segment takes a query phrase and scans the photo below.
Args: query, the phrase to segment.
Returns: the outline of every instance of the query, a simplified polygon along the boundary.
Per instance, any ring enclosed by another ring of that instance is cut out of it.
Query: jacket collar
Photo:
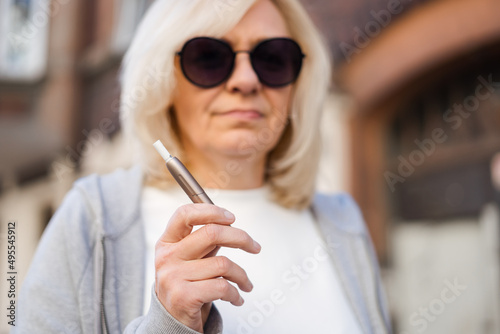
[[[129,229],[133,224],[140,221],[140,202],[143,180],[143,173],[140,165],[136,165],[131,168],[126,170],[120,169],[112,173],[100,176],[94,174],[87,177],[76,182],[75,186],[81,190],[93,211],[96,217],[102,217],[102,226],[105,237],[113,239],[119,236]],[[124,203],[131,203],[125,206]]]
[[[389,327],[382,306],[382,293],[378,270],[375,261],[373,248],[361,212],[352,198],[346,194],[337,194],[333,195],[317,194],[311,208],[326,244],[335,269],[342,285],[347,298],[358,321],[364,333],[389,333]]]

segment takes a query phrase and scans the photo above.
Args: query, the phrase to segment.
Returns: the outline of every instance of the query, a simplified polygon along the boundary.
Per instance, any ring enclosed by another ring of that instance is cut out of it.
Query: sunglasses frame
[[[196,37],[186,41],[180,52],[176,52],[176,55],[180,57],[180,63],[183,74],[188,81],[197,86],[203,88],[213,88],[225,82],[232,74],[234,70],[236,55],[239,53],[248,53],[250,57],[250,61],[253,70],[259,79],[259,82],[268,87],[277,88],[286,86],[296,81],[300,74],[303,64],[303,59],[307,56],[303,53],[299,44],[293,39],[285,37],[270,38],[261,41],[252,48],[252,50],[246,51],[245,50],[239,51],[234,51],[230,44],[223,40],[210,37]],[[195,82],[187,75],[183,61],[183,55],[187,46],[191,42],[199,39],[215,41],[227,47],[232,53],[232,60],[230,69],[225,77],[217,83],[209,85],[205,85]],[[290,81],[283,84],[273,85],[263,82],[254,64],[253,54],[258,47],[265,43],[274,40],[286,40],[295,44],[300,52],[300,63],[295,78]]]

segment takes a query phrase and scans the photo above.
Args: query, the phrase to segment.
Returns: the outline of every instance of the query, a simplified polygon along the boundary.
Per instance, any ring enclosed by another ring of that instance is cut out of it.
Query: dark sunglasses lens
[[[221,41],[209,38],[195,38],[186,43],[181,52],[181,66],[186,78],[196,85],[203,87],[213,87],[223,82],[228,77],[232,70],[234,57],[231,48]]]
[[[288,85],[296,80],[300,72],[302,65],[303,55],[300,47],[297,43],[290,39],[280,39],[267,40],[263,42],[256,47],[252,53],[252,62],[254,69],[259,77],[260,81],[267,86],[278,87]]]

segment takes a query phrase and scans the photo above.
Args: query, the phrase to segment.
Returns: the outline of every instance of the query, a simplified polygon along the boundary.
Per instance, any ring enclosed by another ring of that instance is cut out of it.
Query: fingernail
[[[240,296],[240,299],[239,302],[241,306],[244,302],[244,299]]]
[[[261,249],[261,245],[257,242],[254,240],[253,243],[254,247],[259,250]]]
[[[234,220],[235,218],[234,214],[233,214],[230,212],[226,210],[224,210],[224,214],[227,219],[230,220]]]

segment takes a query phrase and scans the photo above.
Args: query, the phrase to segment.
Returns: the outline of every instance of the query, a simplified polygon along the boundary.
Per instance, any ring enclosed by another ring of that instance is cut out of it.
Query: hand
[[[253,287],[245,271],[239,266],[224,256],[212,256],[220,246],[224,247],[239,248],[250,253],[260,253],[260,245],[256,242],[244,231],[230,226],[235,220],[234,216],[226,210],[210,204],[189,204],[178,208],[171,218],[163,234],[157,242],[155,252],[155,266],[156,276],[155,291],[161,303],[172,316],[185,325],[199,332],[203,332],[203,325],[208,315],[212,301],[220,299],[230,302],[234,305],[241,306],[244,302],[238,291],[229,281],[236,283],[240,289],[246,292],[251,291]],[[205,225],[192,233],[194,225]]]

